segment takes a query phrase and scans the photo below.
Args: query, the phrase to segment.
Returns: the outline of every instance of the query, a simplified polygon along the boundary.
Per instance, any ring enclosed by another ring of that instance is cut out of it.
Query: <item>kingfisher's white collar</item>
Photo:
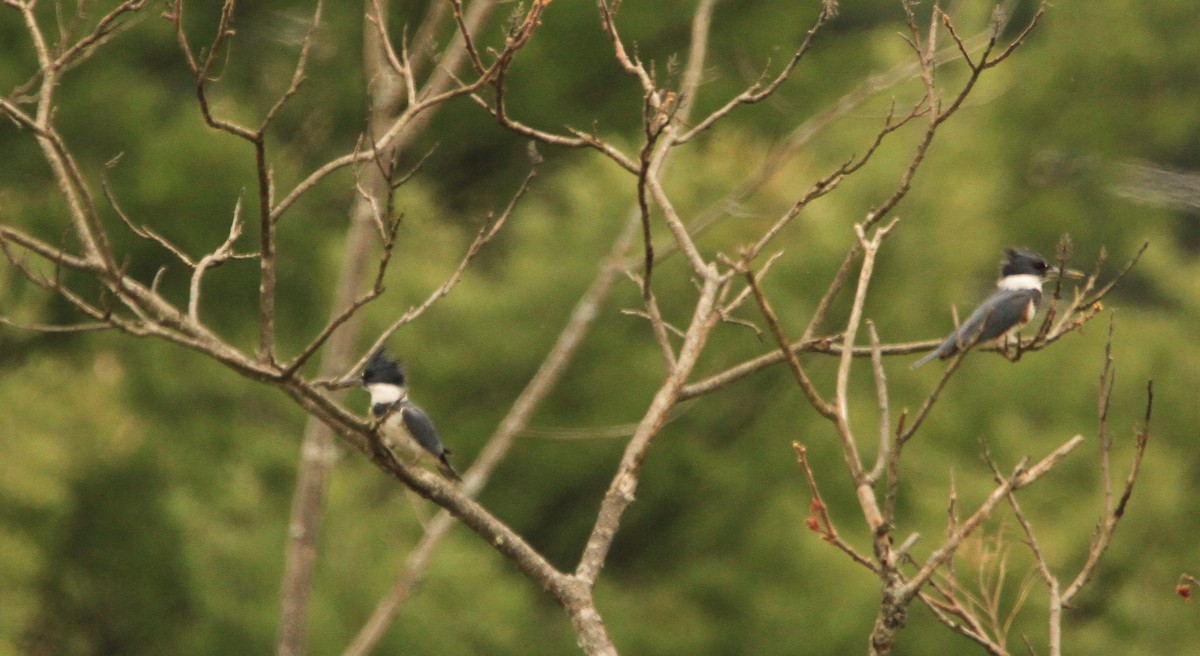
[[[366,386],[366,387],[371,396],[371,405],[388,404],[392,404],[405,398],[407,389],[405,387],[389,383],[372,383]]]
[[[998,288],[1005,290],[1041,290],[1043,282],[1043,278],[1033,274],[1018,274],[1006,276],[1000,279],[997,284]]]

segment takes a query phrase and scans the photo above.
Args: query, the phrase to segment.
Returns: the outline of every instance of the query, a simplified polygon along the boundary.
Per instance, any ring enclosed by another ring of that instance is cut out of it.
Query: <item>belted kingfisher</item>
[[[435,459],[440,474],[456,482],[462,480],[447,458],[449,451],[444,448],[429,416],[408,398],[406,378],[399,361],[389,359],[385,351],[381,349],[374,353],[365,366],[361,378],[361,385],[371,394],[371,413],[374,418],[382,421],[382,436],[386,445],[396,453],[403,449],[414,461],[420,458],[423,451]]]
[[[1014,332],[1030,322],[1037,312],[1042,296],[1042,285],[1048,275],[1055,273],[1040,254],[1030,248],[1005,248],[1006,258],[996,290],[982,302],[959,328],[950,334],[942,344],[912,365],[913,370],[935,358],[946,359],[958,353],[961,347],[986,342]],[[1079,272],[1072,270],[1061,270],[1061,276],[1082,277]]]

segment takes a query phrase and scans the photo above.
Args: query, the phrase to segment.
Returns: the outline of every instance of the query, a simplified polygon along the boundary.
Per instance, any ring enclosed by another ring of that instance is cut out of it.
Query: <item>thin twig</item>
[[[779,320],[759,284],[757,275],[745,265],[742,272],[752,292],[761,312],[777,342],[780,359],[785,360],[806,397],[816,410],[828,419],[836,419],[836,407],[823,399],[800,363],[796,351],[791,348]],[[683,399],[684,389],[680,391]]]
[[[1013,473],[1001,482],[971,516],[963,520],[942,546],[933,552],[916,574],[909,579],[906,592],[911,595],[929,579],[937,569],[949,559],[964,539],[975,531],[991,513],[995,506],[1004,500],[1010,492],[1018,490],[1031,484],[1042,477],[1084,441],[1082,435],[1076,435],[1031,467],[1027,467],[1024,460],[1015,467]]]
[[[312,45],[320,22],[323,6],[323,0],[318,0],[310,24],[309,29],[302,42],[301,49],[288,88],[283,92],[264,116],[256,132],[261,135],[274,120],[283,107],[298,91],[305,77],[305,72]]]
[[[810,507],[811,515],[807,521],[808,527],[820,535],[822,539],[836,547],[848,555],[854,561],[872,571],[878,573],[878,565],[869,558],[861,554],[839,536],[828,513],[828,508],[823,499],[807,456],[807,449],[798,442],[793,442],[792,446],[796,454],[797,462],[801,469],[813,498]]]
[[[462,277],[467,267],[484,246],[494,239],[509,219],[518,202],[528,190],[536,173],[531,170],[505,209],[499,216],[482,226],[456,268],[445,281],[426,298],[421,304],[411,307],[378,336],[373,344],[352,368],[340,377],[340,381],[350,378],[365,365],[367,359],[385,344],[396,331],[419,317],[438,301],[448,295]]]
[[[233,246],[242,233],[242,222],[240,216],[242,198],[240,194],[233,211],[233,217],[227,239],[217,249],[201,258],[195,265],[189,288],[188,317],[195,323],[199,323],[199,307],[201,292],[201,281],[205,271],[226,261],[234,256]]]
[[[817,34],[826,23],[834,17],[835,12],[831,4],[823,3],[816,22],[807,32],[802,42],[792,56],[772,80],[763,85],[760,80],[699,121],[692,129],[673,138],[674,146],[686,143],[701,133],[707,130],[739,106],[755,104],[773,95],[788,79],[803,57],[808,53]]]
[[[651,402],[634,436],[627,446],[618,469],[606,494],[575,571],[575,576],[589,588],[594,585],[607,557],[624,512],[632,504],[640,475],[641,465],[653,440],[657,436],[671,409],[677,402],[678,393],[697,361],[711,331],[720,318],[715,306],[721,285],[716,277],[705,279],[685,338],[679,352],[675,368],[671,370]]]

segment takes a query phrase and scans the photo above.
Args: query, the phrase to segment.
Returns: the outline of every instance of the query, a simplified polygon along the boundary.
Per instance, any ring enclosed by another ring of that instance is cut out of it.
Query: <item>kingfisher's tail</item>
[[[462,478],[448,460],[447,456],[450,451],[444,451],[438,458],[438,471],[445,477],[456,482],[462,482]]]
[[[941,358],[946,356],[943,352],[945,345],[942,345],[927,354],[915,363],[911,365],[911,369],[915,370],[919,367],[931,361],[936,358]]]

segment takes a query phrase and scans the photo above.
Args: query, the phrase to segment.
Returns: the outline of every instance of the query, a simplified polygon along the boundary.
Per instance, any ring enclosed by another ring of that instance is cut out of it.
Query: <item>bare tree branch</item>
[[[593,587],[605,561],[624,512],[633,501],[638,482],[640,467],[651,443],[666,419],[667,413],[678,400],[678,393],[695,364],[709,335],[719,318],[715,304],[721,284],[714,276],[705,280],[675,366],[659,389],[626,449],[617,472],[606,494],[574,575],[589,588]]]

